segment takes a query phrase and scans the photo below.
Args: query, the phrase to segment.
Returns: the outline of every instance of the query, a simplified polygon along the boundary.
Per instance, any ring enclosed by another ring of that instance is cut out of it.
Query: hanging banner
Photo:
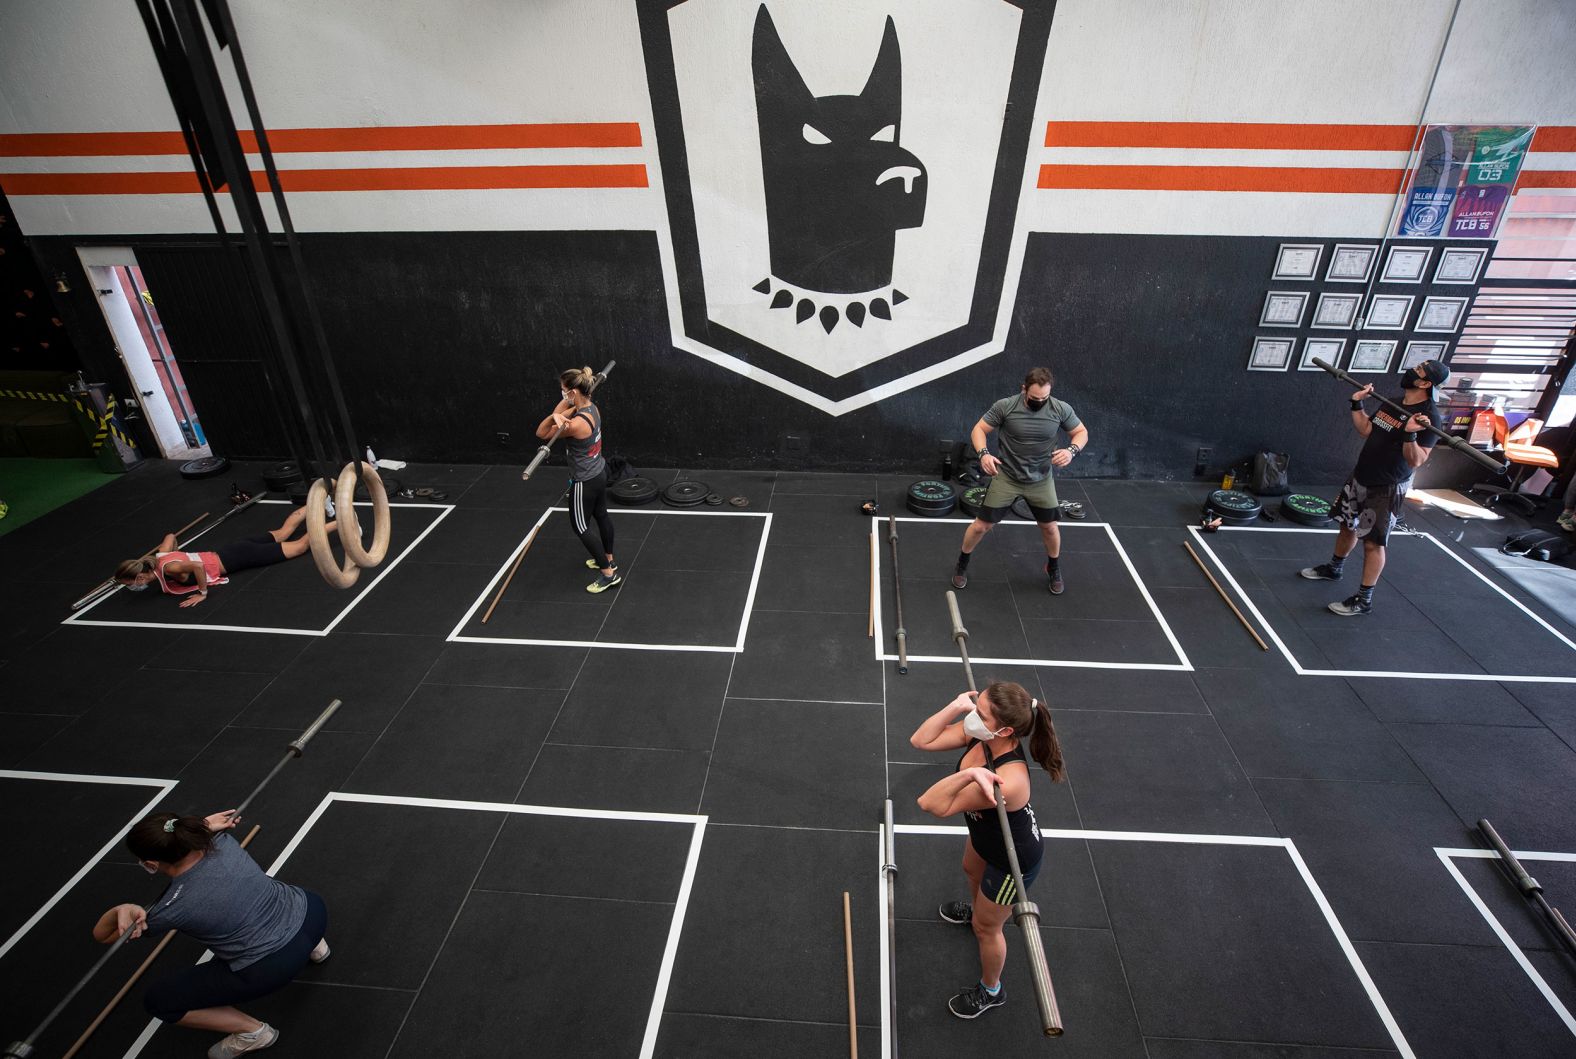
[[[1408,180],[1405,203],[1394,235],[1415,238],[1495,238],[1536,126],[1490,126],[1434,125],[1427,128],[1417,160]]]

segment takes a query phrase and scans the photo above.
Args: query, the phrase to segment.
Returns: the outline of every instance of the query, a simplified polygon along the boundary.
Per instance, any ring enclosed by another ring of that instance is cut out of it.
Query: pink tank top
[[[165,567],[171,562],[201,562],[209,586],[225,584],[229,580],[223,573],[219,557],[216,552],[170,552],[158,554],[155,559],[155,574],[164,593],[179,595],[186,594],[199,589],[195,581],[189,584],[168,579],[165,575]]]

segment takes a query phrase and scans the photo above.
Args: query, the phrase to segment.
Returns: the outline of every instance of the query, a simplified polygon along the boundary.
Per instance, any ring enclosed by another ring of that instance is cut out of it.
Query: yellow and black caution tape
[[[0,389],[0,397],[25,400],[35,400],[70,404],[87,420],[94,432],[92,449],[96,454],[102,447],[107,436],[112,436],[130,448],[135,449],[137,444],[122,428],[116,416],[117,406],[113,393],[107,396],[105,413],[101,414],[75,394],[24,390]]]

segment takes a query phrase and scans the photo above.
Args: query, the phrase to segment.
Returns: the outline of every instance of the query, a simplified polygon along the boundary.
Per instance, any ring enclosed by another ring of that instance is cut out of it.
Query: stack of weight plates
[[[1239,490],[1214,490],[1204,503],[1204,511],[1219,517],[1225,524],[1245,524],[1257,520],[1262,511],[1262,502],[1251,493]]]
[[[978,518],[983,508],[984,500],[988,487],[984,485],[976,484],[967,486],[959,495],[958,507],[965,514],[973,518]]]
[[[1335,524],[1331,514],[1331,504],[1328,500],[1309,494],[1290,494],[1281,501],[1281,513],[1289,520],[1305,526],[1316,527],[1327,527]]]
[[[640,506],[653,502],[659,494],[659,490],[655,483],[647,478],[635,476],[618,480],[609,487],[608,492],[611,499],[616,503],[626,506]]]
[[[951,513],[956,509],[958,501],[957,493],[950,483],[937,480],[920,480],[909,487],[906,501],[908,508],[916,514],[932,517],[940,517]]]
[[[705,483],[687,480],[674,482],[662,490],[662,498],[664,503],[670,506],[685,508],[703,505],[711,491]]]

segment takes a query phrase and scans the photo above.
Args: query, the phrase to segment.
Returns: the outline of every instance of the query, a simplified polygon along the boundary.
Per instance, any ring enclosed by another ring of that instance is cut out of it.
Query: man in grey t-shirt
[[[1065,587],[1059,568],[1060,539],[1059,526],[1060,509],[1052,475],[1052,467],[1065,467],[1088,443],[1089,433],[1071,406],[1050,396],[1054,378],[1049,370],[1038,366],[1027,373],[1019,394],[995,402],[973,428],[971,438],[983,472],[992,477],[980,513],[966,530],[951,584],[960,591],[968,585],[967,569],[973,549],[1020,495],[1025,499],[1041,532],[1047,555],[1046,569],[1049,593],[1060,596]],[[994,455],[987,450],[988,434],[998,433],[1000,456]],[[1068,433],[1069,444],[1062,448],[1055,447],[1059,430]]]

